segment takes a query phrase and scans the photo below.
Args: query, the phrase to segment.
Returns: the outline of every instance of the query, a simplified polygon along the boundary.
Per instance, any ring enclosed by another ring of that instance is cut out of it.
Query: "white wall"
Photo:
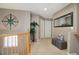
[[[45,22],[43,18],[40,18],[40,38],[44,38],[45,34],[44,36],[45,32],[44,34],[44,29],[45,25],[44,27]]]
[[[54,22],[55,21],[51,20],[51,38],[53,38],[53,34],[54,32],[53,33],[54,29],[53,31],[54,27]]]
[[[28,11],[15,10],[7,9],[0,9],[0,29],[3,30],[4,33],[11,33],[24,32],[29,32],[30,30],[30,12]],[[6,15],[10,14],[11,13],[16,16],[16,17],[19,22],[15,28],[14,26],[11,30],[8,28],[4,27],[4,26],[1,21]]]
[[[45,20],[45,29],[44,27],[45,31],[44,30],[45,33],[45,38],[51,38],[51,21],[49,20]]]
[[[32,14],[31,17],[31,22],[35,21],[36,23],[37,21],[38,26],[39,24],[39,20],[40,20],[38,15]],[[37,25],[36,30],[35,39],[38,41],[40,39],[39,36],[39,26],[38,27]]]
[[[40,39],[47,38],[51,38],[51,21],[49,19],[45,19],[42,17],[38,15],[34,14],[32,14],[31,17],[31,22],[35,21],[36,22],[40,25],[38,26],[37,26],[36,30],[36,34],[35,38],[38,42],[39,40]]]
[[[0,34],[2,34],[2,31],[0,29]]]
[[[30,31],[30,12],[29,11],[21,11],[21,10],[0,9],[0,34],[16,34],[21,32],[29,32]],[[3,25],[2,20],[5,16],[11,13],[12,14],[15,15],[18,21],[19,21],[19,22],[16,27],[11,28],[11,31],[10,28],[8,28]],[[2,37],[0,37],[0,46],[2,46],[3,43],[3,38]],[[23,36],[22,35],[20,36],[21,38],[20,39],[22,39],[22,41],[24,45],[24,40],[22,38],[25,38],[26,37],[26,35],[25,36],[24,35]],[[4,53],[6,53],[7,49],[4,49],[5,50]],[[1,54],[2,49],[0,49],[0,54]],[[10,51],[8,50],[8,52]],[[21,36],[22,36],[22,37]],[[2,40],[1,40],[2,39]],[[21,51],[20,51],[21,52]]]
[[[58,27],[53,29],[53,35],[52,36],[54,37],[58,35],[59,34],[63,34],[65,38],[66,42],[67,40],[68,45],[68,47],[67,45],[68,51],[66,52],[71,53],[75,53],[73,52],[78,53],[79,53],[78,50],[79,52],[79,41],[74,35],[77,31],[78,26],[77,28],[78,24],[77,26],[78,18],[76,17],[79,17],[77,13],[78,13],[77,10],[78,12],[77,7],[78,9],[77,4],[71,4],[61,10],[54,14],[53,17],[54,19],[61,16],[71,12],[73,12],[73,30],[72,27]]]

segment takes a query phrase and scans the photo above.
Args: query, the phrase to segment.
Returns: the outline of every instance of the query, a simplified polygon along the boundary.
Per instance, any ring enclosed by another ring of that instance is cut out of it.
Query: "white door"
[[[42,19],[40,19],[40,38],[44,38],[44,20]]]
[[[55,37],[54,36],[53,33],[54,29],[53,31],[54,25],[54,21],[51,21],[51,38]]]
[[[47,20],[45,20],[45,38],[51,38],[51,21]]]

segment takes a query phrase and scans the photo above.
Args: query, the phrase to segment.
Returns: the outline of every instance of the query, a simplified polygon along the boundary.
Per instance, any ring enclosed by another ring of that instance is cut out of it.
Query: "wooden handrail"
[[[31,47],[30,36],[30,32],[20,33],[22,32],[15,34],[4,34],[0,35],[0,37],[12,36],[17,35],[18,35],[18,37],[19,41],[18,39],[19,43],[18,42],[19,46],[18,48],[22,48],[21,44],[22,40],[22,39],[20,40],[20,38],[24,35],[25,38],[22,38],[25,39],[26,42],[25,47],[26,48],[21,49],[19,53],[19,54],[24,55],[31,54]],[[11,47],[12,50],[13,48],[13,50],[17,48],[15,47]],[[1,45],[0,48],[2,48]],[[8,49],[10,49],[9,47]]]
[[[29,32],[23,32],[25,33],[21,32],[20,33],[14,34],[0,34],[0,37],[8,36],[12,36],[17,35],[29,34]]]

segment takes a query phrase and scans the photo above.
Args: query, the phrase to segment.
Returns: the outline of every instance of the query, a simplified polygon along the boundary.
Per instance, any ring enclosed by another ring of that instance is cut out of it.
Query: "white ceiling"
[[[30,11],[37,14],[42,16],[46,18],[48,18],[52,17],[53,14],[63,8],[69,4],[70,3],[0,3],[0,8],[14,9],[19,10],[25,10]],[[44,8],[47,8],[47,11],[44,11]]]

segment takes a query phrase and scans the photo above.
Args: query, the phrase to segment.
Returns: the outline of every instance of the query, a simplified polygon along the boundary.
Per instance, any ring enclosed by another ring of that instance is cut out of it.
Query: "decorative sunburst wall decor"
[[[2,21],[2,22],[4,25],[5,26],[10,28],[11,31],[12,27],[16,26],[18,23],[19,22],[15,16],[11,14],[10,14],[6,16],[5,16]]]

